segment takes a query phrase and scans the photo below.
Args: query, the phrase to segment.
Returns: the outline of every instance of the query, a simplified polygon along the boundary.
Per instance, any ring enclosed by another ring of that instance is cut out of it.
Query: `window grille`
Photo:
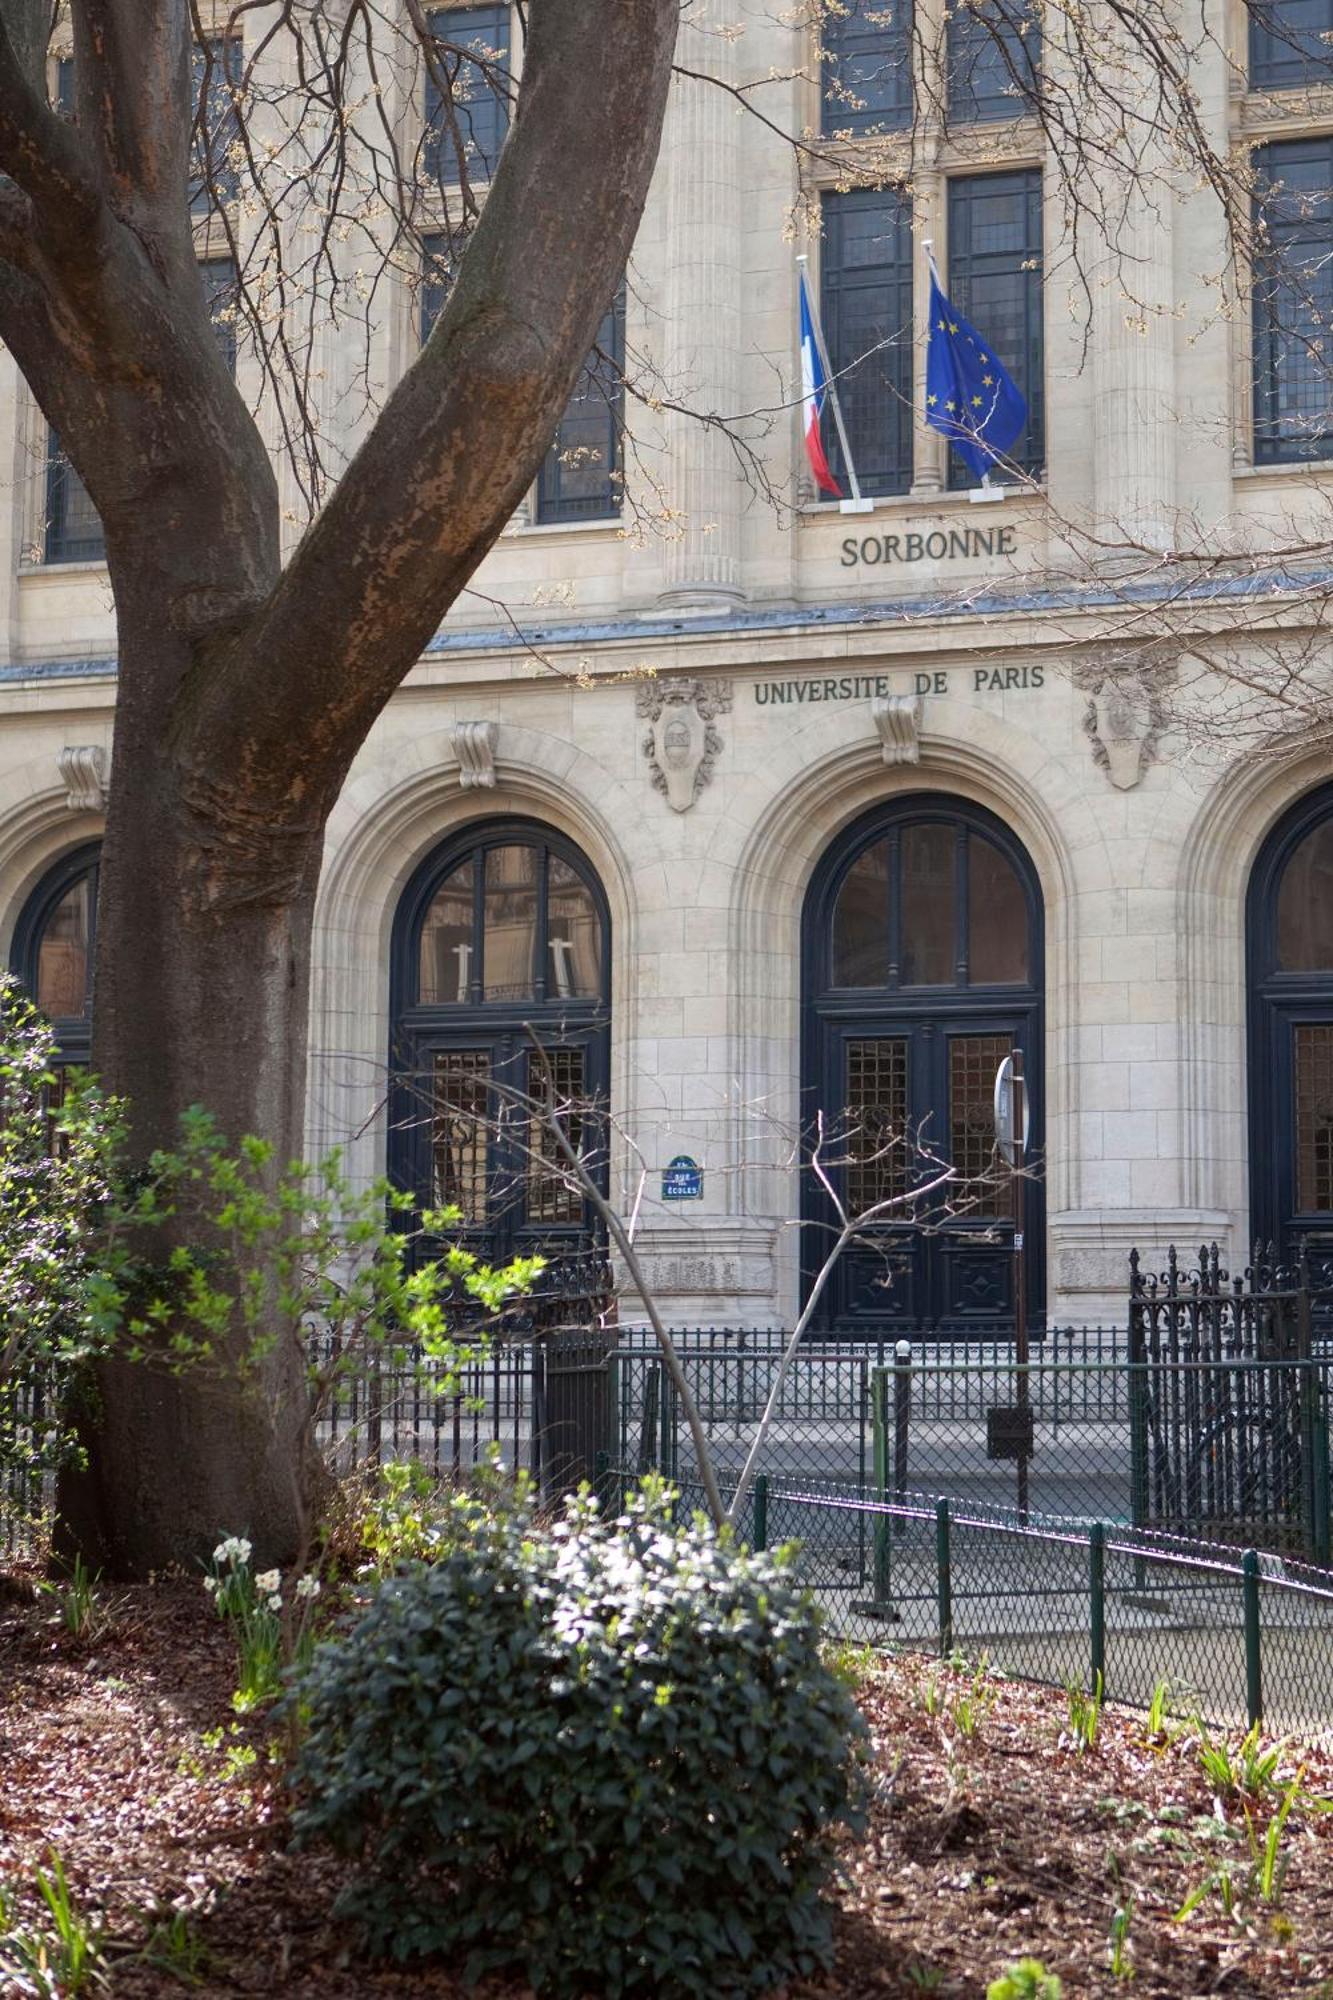
[[[544,1051],[544,1059],[529,1064],[529,1094],[536,1104],[530,1122],[527,1152],[527,1212],[530,1223],[555,1224],[579,1224],[583,1218],[583,1196],[544,1117],[551,1107],[561,1119],[566,1138],[577,1154],[583,1147],[586,1098],[585,1053],[581,1047],[553,1047]]]
[[[490,1099],[491,1056],[487,1050],[453,1050],[435,1054],[432,1127],[432,1205],[439,1207],[457,1206],[471,1224],[485,1224],[488,1205],[488,1133],[492,1110]]]
[[[455,185],[463,179],[488,181],[495,169],[509,123],[510,14],[508,4],[445,8],[429,14],[428,24],[436,42],[426,69],[424,112],[423,166],[428,177],[441,185]],[[440,90],[440,75],[449,85],[448,101]]]
[[[956,122],[989,121],[1018,117],[1031,109],[1037,94],[1040,59],[1040,26],[1024,0],[951,0],[947,21],[946,53],[949,117]]]
[[[822,323],[861,489],[867,496],[907,492],[912,476],[913,245],[910,202],[892,190],[860,190],[823,197]],[[846,472],[830,405],[826,404],[822,437],[831,471],[845,488]]]
[[[847,1197],[853,1215],[906,1194],[909,1151],[907,1128],[907,1039],[895,1037],[848,1041],[846,1071],[849,1166],[847,1176]]]
[[[584,365],[538,476],[535,516],[543,522],[608,518],[618,515],[621,506],[625,297],[623,285],[600,325],[594,348]]]
[[[913,100],[911,67],[912,15],[910,0],[842,0],[839,9],[823,12],[820,20],[822,95],[822,128],[825,134],[848,133],[855,136],[907,127],[912,120]]]
[[[1298,1025],[1295,1029],[1295,1107],[1297,1183],[1296,1206],[1298,1213],[1333,1213],[1333,1026],[1320,1023]]]
[[[1028,425],[1008,456],[1029,476],[1038,476],[1044,463],[1044,362],[1043,358],[1041,172],[1036,170],[957,177],[949,181],[949,297],[994,350],[1027,400]],[[974,475],[951,450],[949,479],[951,487],[970,487]],[[997,468],[991,478],[1004,477]]]
[[[1253,297],[1254,361],[1254,459],[1259,465],[1333,456],[1333,430],[1327,338],[1333,312],[1333,137],[1323,136],[1271,145],[1255,154],[1257,185],[1254,207],[1257,240]]]
[[[1008,1216],[1012,1213],[1012,1194],[1009,1177],[996,1174],[994,1095],[996,1072],[1011,1051],[1012,1039],[1004,1034],[953,1035],[949,1043],[949,1126],[951,1163],[967,1185],[960,1188],[959,1198],[965,1213],[979,1217]]]
[[[1256,88],[1279,88],[1322,83],[1333,73],[1333,0],[1248,0],[1250,83]]]

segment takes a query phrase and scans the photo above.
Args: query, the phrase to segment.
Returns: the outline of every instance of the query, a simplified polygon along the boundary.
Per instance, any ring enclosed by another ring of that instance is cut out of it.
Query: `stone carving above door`
[[[916,693],[872,697],[870,703],[871,716],[881,741],[885,765],[914,764],[919,762],[920,752],[919,734],[923,711],[922,697]]]
[[[59,774],[66,791],[66,804],[71,812],[103,812],[106,803],[107,755],[103,746],[67,746],[60,751],[58,759]]]
[[[491,719],[456,722],[452,731],[452,743],[460,765],[460,789],[494,788],[496,781],[495,754],[498,732],[497,723]]]
[[[1082,724],[1091,741],[1093,759],[1116,789],[1134,789],[1153,760],[1168,719],[1165,691],[1174,675],[1174,664],[1131,649],[1107,647],[1078,660],[1073,669],[1073,684],[1088,697]]]
[[[636,701],[637,715],[649,724],[641,743],[650,765],[653,786],[664,794],[673,812],[688,811],[712,776],[716,758],[724,744],[715,719],[732,708],[732,682],[679,677],[655,680],[639,688]]]

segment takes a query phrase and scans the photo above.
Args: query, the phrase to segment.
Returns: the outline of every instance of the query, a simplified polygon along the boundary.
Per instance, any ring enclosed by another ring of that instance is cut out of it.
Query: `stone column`
[[[913,253],[917,263],[914,282],[912,401],[914,423],[913,480],[910,491],[913,497],[932,497],[944,491],[947,481],[949,444],[943,435],[924,423],[929,325],[929,288],[922,269],[925,260],[924,239],[930,239],[936,260],[947,285],[947,183],[937,164],[938,138],[927,134],[922,143],[927,160],[913,178],[914,211],[927,219],[923,235],[914,234]]]
[[[1172,257],[1175,190],[1164,148],[1150,147],[1142,151],[1134,176],[1121,193],[1108,196],[1105,254],[1100,263],[1093,369],[1094,451],[1094,505],[1097,534],[1108,541],[1126,540],[1155,549],[1170,549],[1177,537],[1175,470],[1179,413],[1175,393]],[[1145,78],[1145,98],[1153,87]]]
[[[673,87],[662,151],[666,177],[666,234],[663,291],[663,354],[666,397],[704,415],[733,416],[741,406],[742,205],[741,163],[744,116],[728,93],[714,83],[681,76]],[[675,412],[667,414],[662,500],[675,516],[664,550],[662,604],[682,608],[723,610],[741,601],[741,484],[732,447],[722,431]],[[725,83],[735,81],[740,56],[731,18],[718,0],[697,0],[682,19],[681,64]]]

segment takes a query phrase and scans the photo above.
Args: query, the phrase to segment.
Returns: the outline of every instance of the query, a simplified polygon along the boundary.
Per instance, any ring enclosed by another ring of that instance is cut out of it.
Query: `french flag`
[[[800,339],[803,425],[807,455],[813,476],[820,491],[832,497],[842,499],[841,490],[830,471],[821,438],[820,423],[827,387],[809,299],[805,272],[803,268],[799,274]]]

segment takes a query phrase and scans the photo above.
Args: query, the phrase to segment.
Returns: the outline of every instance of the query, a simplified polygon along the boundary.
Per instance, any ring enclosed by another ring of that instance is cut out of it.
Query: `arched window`
[[[1252,870],[1248,901],[1251,1211],[1254,1236],[1289,1258],[1304,1240],[1329,1277],[1333,1277],[1333,786],[1324,786],[1297,802],[1274,827]]]
[[[549,1256],[581,1251],[597,1236],[585,1204],[563,1171],[553,1139],[542,1123],[541,1108],[555,1096],[571,1139],[602,1169],[599,1109],[606,1100],[610,1017],[610,923],[605,897],[591,864],[571,842],[535,821],[506,820],[467,829],[432,854],[407,885],[395,921],[391,1005],[393,1078],[391,1172],[424,1206],[457,1205],[477,1247],[494,1260],[540,1251]]]
[[[918,793],[876,808],[847,829],[818,867],[807,896],[804,925],[804,1100],[809,1122],[822,1113],[826,1130],[841,1134],[831,1171],[838,1193],[852,1212],[902,1200],[870,1241],[845,1253],[826,1291],[827,1332],[1007,1332],[1013,1323],[1013,1192],[994,1166],[993,1094],[996,1069],[1013,1047],[1023,1050],[1032,1102],[1031,1145],[1039,1147],[1041,1131],[1042,904],[1035,873],[1022,845],[993,815],[955,798]],[[1038,1317],[1043,1299],[1041,1189],[1034,1181],[1026,1188],[1030,1307]],[[929,1213],[909,1197],[943,1160],[973,1184]],[[816,1183],[807,1202],[809,1280],[833,1207]]]
[[[16,927],[11,958],[11,968],[55,1029],[61,1063],[86,1066],[90,1058],[100,843],[89,843],[70,853],[46,873],[25,904]]]

